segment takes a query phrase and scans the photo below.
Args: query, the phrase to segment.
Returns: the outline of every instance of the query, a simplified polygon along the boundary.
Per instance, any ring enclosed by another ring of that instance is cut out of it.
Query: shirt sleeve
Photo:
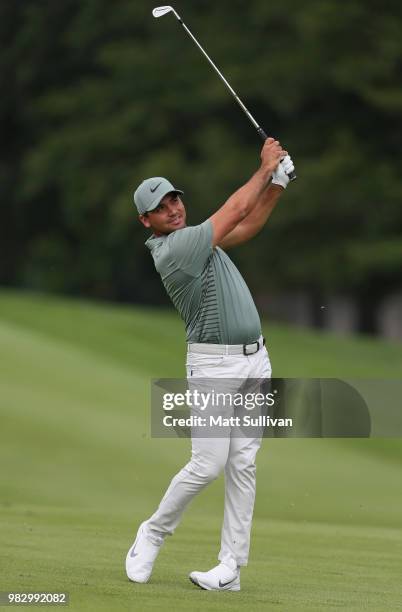
[[[176,265],[175,267],[182,270],[187,273],[195,276],[201,273],[208,259],[212,253],[213,247],[212,243],[213,237],[213,232],[212,223],[209,219],[199,225],[184,228],[173,233],[169,236],[170,240],[170,256]]]

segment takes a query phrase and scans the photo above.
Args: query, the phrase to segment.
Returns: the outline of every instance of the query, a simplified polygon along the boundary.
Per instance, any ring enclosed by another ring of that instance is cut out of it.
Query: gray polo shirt
[[[200,225],[181,229],[164,236],[149,238],[146,243],[152,254],[156,269],[160,275],[169,296],[185,322],[188,342],[231,344],[244,344],[254,342],[261,334],[261,325],[258,313],[248,287],[236,267],[228,256],[221,248],[212,246],[213,228],[209,219]]]

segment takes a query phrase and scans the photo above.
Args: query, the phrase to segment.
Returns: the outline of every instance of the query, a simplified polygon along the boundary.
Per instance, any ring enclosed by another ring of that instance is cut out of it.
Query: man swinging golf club
[[[260,319],[250,293],[241,275],[225,251],[231,247],[248,241],[260,231],[269,217],[294,170],[293,162],[277,140],[268,137],[262,148],[260,166],[247,183],[235,192],[210,218],[196,226],[186,226],[186,209],[180,196],[184,193],[162,177],[149,178],[141,183],[133,195],[141,223],[154,232],[146,242],[166,290],[185,323],[188,343],[187,376],[189,383],[194,377],[207,379],[270,379],[271,367],[261,330]],[[140,525],[136,538],[126,556],[126,574],[131,581],[145,584],[150,578],[154,563],[166,536],[173,534],[189,502],[224,470],[225,476],[225,504],[218,565],[206,572],[192,571],[189,577],[194,584],[206,590],[240,591],[240,568],[248,563],[251,525],[255,495],[255,457],[261,443],[261,437],[246,437],[234,431],[224,438],[192,436],[192,453],[190,461],[174,477],[154,514]]]

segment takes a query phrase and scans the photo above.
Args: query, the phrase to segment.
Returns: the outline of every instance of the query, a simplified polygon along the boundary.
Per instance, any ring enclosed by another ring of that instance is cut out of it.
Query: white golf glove
[[[279,185],[285,190],[289,182],[289,178],[288,176],[294,169],[294,165],[291,158],[288,154],[278,165],[276,169],[272,175],[272,184]]]

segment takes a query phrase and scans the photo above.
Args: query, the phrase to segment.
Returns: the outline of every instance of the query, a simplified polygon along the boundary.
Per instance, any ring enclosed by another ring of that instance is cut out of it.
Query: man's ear
[[[139,215],[139,219],[142,224],[147,228],[149,228],[151,225],[148,217],[147,216],[142,214],[143,215]]]

